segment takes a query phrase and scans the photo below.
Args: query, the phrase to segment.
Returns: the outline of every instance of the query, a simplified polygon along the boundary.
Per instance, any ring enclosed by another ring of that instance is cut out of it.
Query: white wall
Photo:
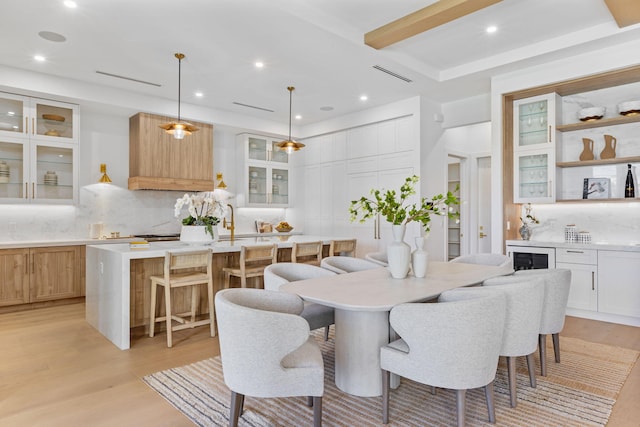
[[[621,44],[615,48],[593,51],[589,53],[563,59],[517,72],[497,76],[492,79],[491,99],[492,103],[492,165],[502,165],[502,94],[556,82],[564,81],[638,64],[639,59],[637,54],[640,50],[640,40]],[[603,209],[593,204],[585,204],[551,205],[534,209],[545,213],[548,224],[541,224],[534,229],[532,240],[561,239],[558,224],[551,223],[552,217],[563,223],[577,223],[580,218],[587,217],[586,225],[592,233],[608,221],[621,223],[628,218],[629,204],[623,203],[607,203]],[[501,250],[504,238],[502,233],[503,213],[502,207],[503,203],[502,189],[503,185],[502,168],[492,167],[492,183],[493,193],[492,204],[493,220],[492,251]],[[636,217],[631,223],[619,228],[601,228],[607,231],[607,238],[612,240],[634,242],[640,240],[640,228]],[[520,225],[511,223],[512,227]]]

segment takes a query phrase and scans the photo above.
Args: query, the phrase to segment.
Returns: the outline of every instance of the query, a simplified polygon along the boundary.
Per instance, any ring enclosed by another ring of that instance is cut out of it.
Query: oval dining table
[[[297,294],[306,301],[325,305],[335,308],[335,381],[338,388],[347,393],[358,396],[367,397],[382,395],[382,386],[379,355],[381,347],[389,343],[395,336],[389,325],[389,314],[392,308],[399,304],[411,302],[423,302],[435,299],[443,292],[451,289],[479,284],[487,279],[513,273],[512,268],[471,264],[430,261],[425,278],[416,278],[410,275],[403,279],[393,279],[386,267],[325,277],[292,282],[282,285],[279,290]]]

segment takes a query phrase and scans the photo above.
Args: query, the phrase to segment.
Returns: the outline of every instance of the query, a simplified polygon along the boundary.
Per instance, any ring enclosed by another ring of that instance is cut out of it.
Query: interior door
[[[487,156],[477,158],[477,165],[478,199],[477,208],[478,222],[477,243],[478,253],[491,253],[491,158]]]

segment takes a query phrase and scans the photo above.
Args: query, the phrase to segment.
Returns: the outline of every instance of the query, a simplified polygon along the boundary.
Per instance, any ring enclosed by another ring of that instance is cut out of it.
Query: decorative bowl
[[[628,115],[635,115],[640,114],[640,100],[636,100],[632,101],[629,101],[618,104],[618,110],[619,114],[627,116]]]
[[[293,227],[275,227],[276,231],[281,232],[289,232],[293,230]]]
[[[581,109],[578,113],[578,117],[580,121],[592,121],[601,119],[604,116],[606,109],[605,107],[589,107]]]

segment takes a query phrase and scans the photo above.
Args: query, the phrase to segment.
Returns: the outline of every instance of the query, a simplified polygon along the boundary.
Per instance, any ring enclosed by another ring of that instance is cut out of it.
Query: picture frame
[[[583,187],[583,199],[610,199],[610,178],[584,178]]]

